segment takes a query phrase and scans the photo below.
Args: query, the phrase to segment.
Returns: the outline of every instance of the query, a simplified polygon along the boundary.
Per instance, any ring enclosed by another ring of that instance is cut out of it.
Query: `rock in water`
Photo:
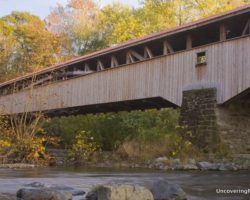
[[[38,182],[33,182],[31,183],[23,185],[26,187],[39,188],[45,187],[46,186],[42,183]]]
[[[219,170],[220,165],[218,164],[220,163],[213,163],[205,161],[201,161],[203,162],[198,162],[197,165],[199,168],[199,169],[204,170]]]
[[[68,192],[72,194],[72,196],[83,196],[85,193],[85,191],[76,189],[71,187],[60,185],[56,185],[49,187],[49,188],[56,191],[61,191]]]
[[[153,195],[154,200],[186,200],[187,198],[186,194],[179,185],[175,184],[171,184],[167,181],[163,180],[159,180],[159,181],[154,182],[149,188]]]
[[[86,197],[86,200],[154,200],[153,197],[152,193],[147,189],[143,187],[135,185],[102,185],[95,188],[88,193]]]
[[[77,189],[70,187],[62,185],[53,185],[49,187],[44,185],[43,183],[37,182],[33,182],[31,183],[23,185],[26,187],[18,191],[17,196],[25,200],[24,197],[20,197],[26,195],[26,193],[30,193],[33,192],[32,197],[36,195],[39,195],[38,197],[35,197],[40,199],[40,195],[40,191],[46,191],[46,194],[43,195],[47,195],[45,198],[48,196],[52,196],[54,198],[51,200],[55,200],[54,197],[54,196],[58,196],[58,199],[61,199],[60,195],[61,196],[65,195],[66,196],[62,198],[65,199],[69,199],[67,198],[71,196],[67,195],[70,194],[73,196],[84,196],[85,192],[82,190]],[[1,200],[1,197],[0,199]]]
[[[48,188],[23,188],[18,191],[16,197],[17,195],[17,200],[72,200],[72,194],[68,192],[58,191],[53,190]]]

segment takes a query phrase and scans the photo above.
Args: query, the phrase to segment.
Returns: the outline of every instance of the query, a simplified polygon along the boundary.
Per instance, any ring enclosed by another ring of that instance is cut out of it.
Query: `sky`
[[[0,0],[0,17],[6,15],[10,14],[13,11],[27,11],[35,15],[39,16],[43,19],[48,15],[51,9],[51,8],[55,7],[57,3],[64,5],[66,4],[68,0]],[[116,1],[128,4],[128,5],[137,6],[139,5],[137,0],[116,0]],[[113,2],[113,0],[99,0],[99,5],[103,6],[105,5]]]

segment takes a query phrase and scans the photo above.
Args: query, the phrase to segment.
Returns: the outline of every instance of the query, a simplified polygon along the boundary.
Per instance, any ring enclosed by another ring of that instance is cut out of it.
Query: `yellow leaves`
[[[134,10],[127,6],[122,4],[114,3],[115,4],[105,6],[102,10],[98,13],[97,18],[99,30],[100,30],[105,33],[104,34],[106,38],[104,39],[110,44],[115,44],[120,43],[143,36],[146,33],[144,33],[139,20],[137,14]]]
[[[11,145],[11,143],[9,141],[0,139],[0,151],[2,147],[3,148],[10,147]]]
[[[59,6],[53,10],[47,19],[48,29],[59,34],[64,38],[60,41],[63,48],[68,50],[68,54],[82,54],[100,49],[114,44],[121,43],[149,34],[189,22],[199,18],[204,17],[233,8],[240,5],[244,4],[244,0],[159,0],[144,0],[142,3],[142,7],[134,9],[133,8],[120,3],[114,3],[99,9],[93,0],[70,0],[67,6]]]
[[[70,0],[69,2],[69,6],[75,9],[84,9],[89,10],[93,9],[97,7],[95,3],[93,2],[95,1],[89,0]]]
[[[7,117],[0,117],[0,138],[1,136],[0,143],[0,152],[4,154],[8,153],[8,158],[12,160],[12,159],[16,162],[24,162],[36,164],[46,164],[46,160],[47,156],[45,149],[45,145],[48,143],[56,144],[58,140],[53,138],[52,136],[48,136],[47,132],[44,131],[41,127],[41,121],[43,118],[42,114],[38,112],[39,113],[33,113],[33,115],[27,117],[28,113],[25,113],[21,115],[15,115]]]
[[[25,12],[15,12],[10,15],[3,17],[1,21],[4,21],[5,27],[12,31],[6,36],[4,45],[6,46],[3,51],[5,56],[3,58],[0,54],[0,68],[1,72],[0,81],[3,80],[13,78],[20,75],[35,71],[43,67],[50,66],[58,60],[54,57],[59,53],[60,49],[60,45],[59,40],[55,34],[47,30],[44,22],[37,17]],[[15,52],[15,56],[13,56],[13,52]],[[0,37],[1,39],[1,32]]]
[[[33,156],[36,160],[39,156],[39,155],[37,151],[33,154],[32,158]]]
[[[175,0],[171,1],[153,0],[145,0],[143,3],[143,7],[142,11],[143,15],[143,19],[148,21],[145,27],[141,27],[149,33],[152,32],[157,31],[186,23],[197,19],[202,18],[233,9],[237,7],[245,4],[245,0]]]
[[[205,0],[197,0],[192,4],[195,6],[197,11],[198,17],[206,17],[219,13],[233,9],[239,6],[241,6],[245,4],[245,1],[243,0]]]
[[[94,138],[91,134],[90,132],[81,131],[80,133],[75,136],[75,141],[72,146],[69,152],[70,157],[75,161],[79,161],[79,162],[83,161],[88,160],[91,154],[95,152],[98,148],[98,145],[95,143]]]
[[[106,6],[100,9],[94,0],[69,0],[68,5],[64,6],[59,5],[51,11],[45,22],[34,16],[26,12],[15,12],[10,15],[0,19],[0,81],[13,78],[19,75],[34,71],[51,65],[58,61],[89,52],[95,51],[113,44],[122,43],[132,39],[138,38],[148,34],[198,19],[204,17],[232,9],[238,6],[243,5],[250,0],[144,0],[141,7],[134,9],[128,6],[118,3],[114,3]],[[15,56],[12,55],[15,51]]]

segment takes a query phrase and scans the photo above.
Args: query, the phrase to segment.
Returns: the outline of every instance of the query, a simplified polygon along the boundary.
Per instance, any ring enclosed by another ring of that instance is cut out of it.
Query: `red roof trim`
[[[137,39],[131,40],[125,43],[118,45],[114,47],[111,47],[104,49],[73,59],[55,65],[47,68],[45,68],[39,71],[32,73],[4,82],[0,84],[0,87],[28,78],[32,77],[33,75],[37,75],[48,72],[52,70],[59,69],[72,64],[90,59],[116,51],[126,48],[131,47],[143,42],[148,42],[154,39],[159,39],[163,37],[183,31],[192,29],[197,27],[203,25],[214,22],[215,21],[222,20],[226,17],[230,16],[231,15],[238,14],[250,11],[250,4],[240,7],[236,8],[236,9],[218,14],[205,18],[179,26],[159,32]]]

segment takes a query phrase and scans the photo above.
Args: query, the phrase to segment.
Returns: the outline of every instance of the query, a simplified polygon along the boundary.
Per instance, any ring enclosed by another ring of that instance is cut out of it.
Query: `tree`
[[[58,37],[54,34],[46,30],[45,23],[36,16],[30,14],[26,12],[14,12],[10,15],[6,16],[1,19],[0,32],[0,46],[2,50],[1,57],[3,57],[3,60],[0,65],[1,71],[5,72],[4,73],[0,80],[5,80],[20,75],[35,71],[41,68],[49,66],[60,60],[59,53],[60,53],[60,49]],[[8,77],[4,75],[9,74]]]
[[[12,56],[12,52],[14,51],[14,46],[16,45],[16,41],[12,34],[13,30],[10,26],[8,26],[1,18],[0,21],[0,81],[7,79],[12,76],[9,69],[12,67],[8,61],[11,59]]]
[[[70,56],[81,55],[89,52],[94,51],[102,47],[101,40],[99,37],[99,33],[97,27],[96,16],[99,9],[97,5],[91,0],[69,0],[67,5],[64,7],[60,4],[55,8],[52,11],[49,15],[46,20],[48,29],[53,32],[59,34],[63,38],[67,45],[64,46],[64,53]]]
[[[197,16],[200,18],[203,17],[207,17],[216,14],[226,11],[230,10],[243,5],[250,2],[249,0],[193,0],[191,1],[197,12]]]
[[[190,0],[144,0],[143,3],[142,14],[143,12],[143,19],[146,20],[146,24],[144,26],[146,30],[147,33],[160,31],[164,29],[173,27],[179,25],[181,25],[190,21],[194,20],[193,8],[193,4],[191,4]]]
[[[243,5],[249,2],[249,0],[144,0],[142,3],[143,7],[142,8],[142,23],[144,24],[143,28],[147,34],[154,32],[160,31],[164,29],[169,28],[187,23],[192,21],[219,13],[230,10]]]
[[[131,7],[118,3],[113,3],[115,4],[105,6],[98,14],[98,24],[99,30],[100,30],[106,45],[109,46],[113,44],[115,44],[125,42],[131,39],[134,39],[145,35],[140,23],[141,21],[141,16],[139,10],[132,9]]]
[[[64,49],[64,54],[70,57],[84,54],[108,47],[147,35],[156,32],[192,21],[199,18],[208,16],[213,14],[231,9],[244,4],[249,0],[196,0],[146,0],[142,1],[142,7],[135,9],[120,3],[115,3],[105,6],[101,10],[93,0],[69,0],[66,6],[59,5],[51,12],[46,21],[49,30],[60,35],[62,39],[62,45]]]
[[[81,55],[111,46],[110,45],[124,42],[130,39],[134,39],[145,35],[141,28],[140,22],[141,20],[139,10],[135,10],[128,6],[118,3],[106,6],[101,9],[91,0],[70,0],[65,7],[58,5],[50,14],[46,19],[47,25],[49,30],[67,38],[68,45],[65,49],[66,54],[71,55]],[[68,50],[72,48],[72,51]]]

